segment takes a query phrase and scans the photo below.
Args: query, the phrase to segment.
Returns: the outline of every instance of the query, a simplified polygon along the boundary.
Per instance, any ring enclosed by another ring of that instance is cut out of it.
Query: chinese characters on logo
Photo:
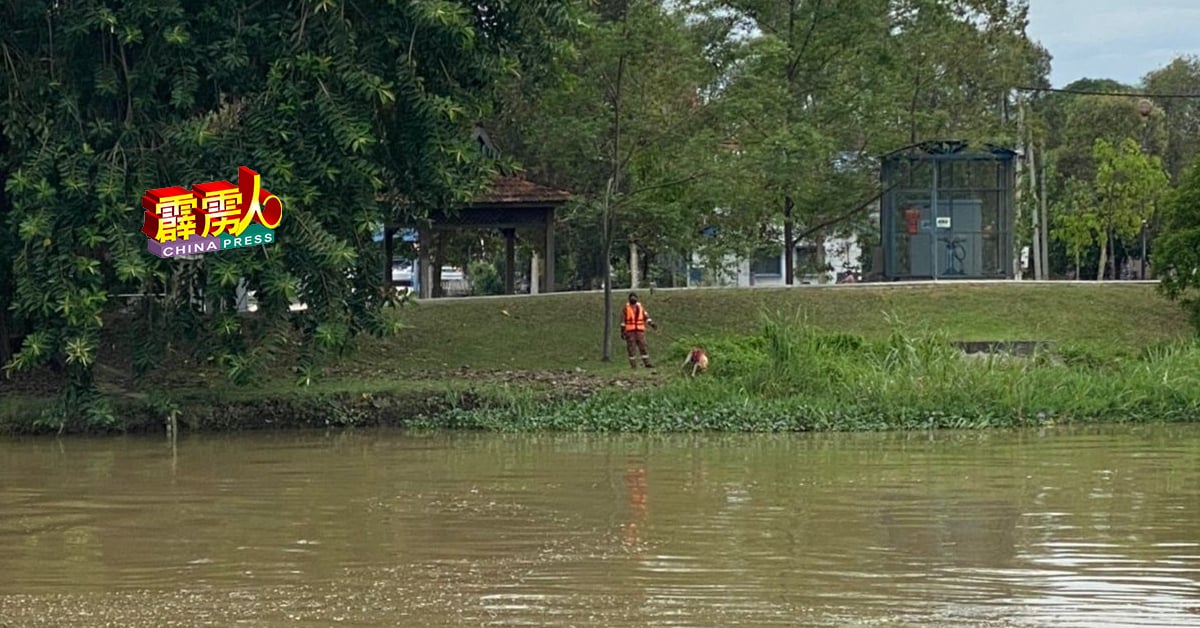
[[[238,185],[223,181],[195,184],[190,191],[179,186],[174,186],[149,190],[142,199],[142,206],[145,211],[142,231],[149,239],[148,250],[159,257],[164,258],[275,243],[274,230],[282,219],[282,206],[278,197],[261,188],[260,174],[243,166],[239,168]]]

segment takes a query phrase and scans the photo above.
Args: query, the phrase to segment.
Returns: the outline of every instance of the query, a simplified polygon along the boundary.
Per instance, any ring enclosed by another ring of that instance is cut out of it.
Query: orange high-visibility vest
[[[639,304],[635,307],[627,303],[624,309],[623,331],[645,331],[648,318],[645,308]]]

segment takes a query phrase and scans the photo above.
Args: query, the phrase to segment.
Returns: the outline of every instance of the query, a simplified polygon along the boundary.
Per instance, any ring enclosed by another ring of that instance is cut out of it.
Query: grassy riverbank
[[[663,332],[650,337],[652,352],[663,369],[631,373],[617,345],[611,365],[598,362],[602,303],[597,293],[434,301],[413,306],[404,312],[409,331],[386,342],[365,341],[357,354],[333,366],[319,385],[298,389],[285,359],[255,388],[233,388],[216,372],[195,368],[167,372],[140,384],[131,378],[117,344],[101,357],[100,384],[121,406],[121,422],[110,429],[159,429],[172,411],[186,430],[328,425],[415,425],[507,429],[864,429],[922,426],[977,426],[1066,419],[1177,418],[1193,413],[1195,403],[1183,382],[1195,383],[1194,350],[1175,348],[1148,355],[1144,348],[1182,342],[1192,334],[1179,308],[1158,296],[1150,284],[1004,284],[878,285],[791,289],[640,291]],[[962,360],[947,340],[1033,340],[1050,342],[1053,350],[1033,362],[987,364]],[[0,430],[43,431],[53,426],[35,425],[36,411],[46,404],[47,379],[38,387],[0,387]],[[714,358],[714,372],[693,382],[674,371],[687,345],[704,341]],[[82,421],[66,430],[96,429]],[[764,329],[763,314],[777,315]]]
[[[1025,357],[1002,355],[967,355],[951,344],[944,332],[905,333],[899,325],[886,339],[870,340],[857,335],[821,333],[798,319],[775,318],[764,321],[761,333],[742,337],[699,337],[679,343],[680,352],[694,342],[723,357],[706,377],[678,379],[649,391],[599,395],[582,402],[546,406],[514,405],[469,412],[453,412],[429,424],[488,430],[803,431],[1012,427],[1082,422],[1191,421],[1200,417],[1200,342],[1161,343],[1123,357],[1102,357],[1079,350],[1047,350]]]
[[[800,313],[818,331],[860,334],[867,338],[885,338],[893,331],[889,316],[899,320],[906,330],[937,329],[956,340],[1043,340],[1076,347],[1100,354],[1128,353],[1155,342],[1184,337],[1191,333],[1180,307],[1161,298],[1151,284],[1031,283],[1005,282],[985,284],[874,284],[784,289],[639,290],[644,304],[662,327],[662,334],[650,333],[651,350],[660,354],[668,342],[688,335],[747,334],[759,332],[761,312]],[[414,307],[405,315],[414,332],[367,349],[354,361],[366,367],[373,363],[401,373],[467,366],[484,369],[597,369],[602,327],[602,295],[569,293],[533,297],[430,301]],[[626,290],[613,293],[618,304],[623,302]],[[623,358],[623,347],[614,345],[616,357]],[[616,367],[628,368],[620,358]]]

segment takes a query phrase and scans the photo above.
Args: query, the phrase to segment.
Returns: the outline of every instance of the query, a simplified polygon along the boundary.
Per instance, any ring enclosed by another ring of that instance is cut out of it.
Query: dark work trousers
[[[629,331],[625,333],[627,347],[627,351],[631,367],[636,369],[636,363],[639,350],[642,361],[647,368],[652,366],[648,353],[644,331]]]

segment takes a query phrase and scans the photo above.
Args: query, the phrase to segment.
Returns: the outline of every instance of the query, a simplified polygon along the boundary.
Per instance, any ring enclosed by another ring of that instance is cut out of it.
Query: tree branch
[[[691,111],[675,118],[662,127],[657,141],[664,143],[676,138],[685,126],[696,123],[700,114]],[[656,141],[645,137],[640,137],[629,142],[629,151],[620,162],[618,167],[623,173],[640,150],[653,145]]]
[[[797,66],[807,51],[817,26],[820,20],[820,10],[824,0],[817,0],[816,5],[813,10],[813,17],[800,48],[796,55],[789,63],[787,67],[787,76],[789,80],[793,80]],[[792,16],[794,20],[794,12]],[[794,11],[794,5],[792,10]],[[789,44],[793,43],[789,41]]]
[[[753,21],[758,28],[765,34],[770,35],[778,35],[778,30],[770,26],[760,12],[748,7],[742,9],[742,13]]]
[[[849,210],[833,217],[803,231],[793,239],[798,242],[824,229],[842,222],[852,217],[856,214],[868,208],[871,204],[880,199],[886,194],[900,185],[899,180],[885,189],[879,191],[871,198]]]
[[[694,180],[700,177],[700,173],[694,173],[685,177],[639,188],[625,195],[618,203],[638,194],[659,189],[680,185]]]

